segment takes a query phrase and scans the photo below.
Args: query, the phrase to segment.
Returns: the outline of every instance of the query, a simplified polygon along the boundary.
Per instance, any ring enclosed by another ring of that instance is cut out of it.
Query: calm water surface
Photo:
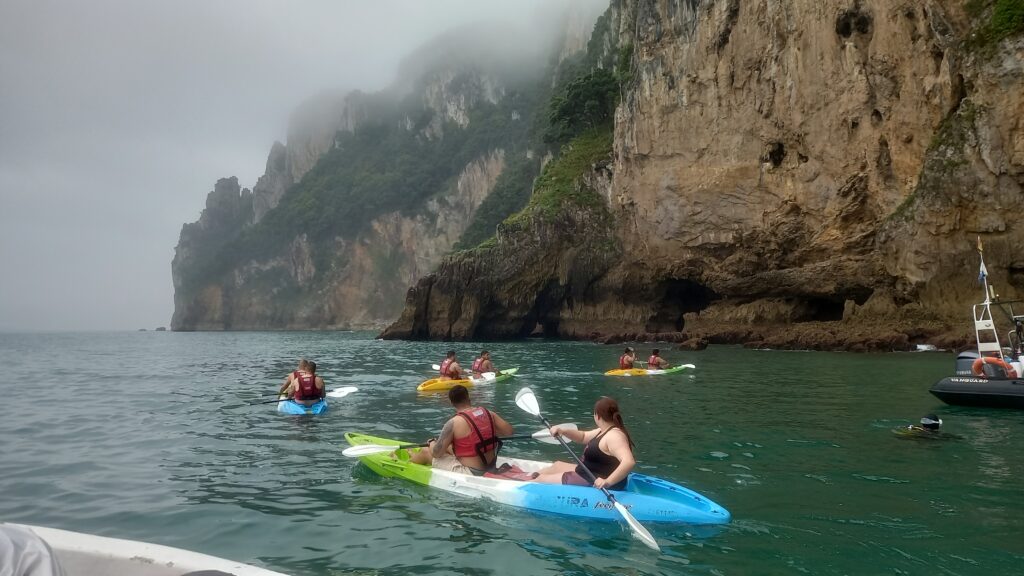
[[[953,370],[950,353],[870,355],[756,351],[720,346],[699,353],[667,352],[669,361],[696,363],[696,375],[627,380],[604,377],[599,372],[614,366],[620,349],[584,343],[539,341],[487,344],[498,366],[522,365],[521,377],[474,391],[474,398],[501,413],[521,431],[539,430],[537,422],[514,406],[517,389],[531,385],[550,420],[589,424],[592,404],[602,394],[618,398],[637,445],[638,468],[702,492],[732,511],[734,523],[719,529],[647,524],[665,551],[658,556],[630,538],[624,527],[535,514],[426,489],[400,480],[380,478],[341,454],[344,431],[360,431],[418,442],[434,434],[451,411],[444,396],[420,396],[414,391],[450,344],[375,341],[369,333],[146,333],[0,335],[0,383],[7,405],[0,423],[0,519],[154,542],[245,561],[293,574],[855,574],[1024,574],[1024,412],[949,408],[926,393],[931,382]],[[354,384],[360,391],[333,404],[328,414],[318,418],[279,416],[272,405],[247,405],[272,392],[301,355],[317,360],[330,388]],[[899,438],[891,430],[936,411],[956,438],[940,442]],[[526,442],[506,445],[507,454],[540,459],[565,458],[559,447]],[[461,359],[468,364],[479,345],[457,344]]]

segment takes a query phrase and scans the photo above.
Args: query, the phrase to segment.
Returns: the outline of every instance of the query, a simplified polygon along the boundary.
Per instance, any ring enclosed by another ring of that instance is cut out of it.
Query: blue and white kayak
[[[600,490],[592,487],[536,483],[495,477],[481,477],[448,471],[409,462],[409,450],[398,450],[394,460],[389,452],[360,456],[362,463],[383,477],[401,477],[419,484],[473,498],[481,498],[534,511],[618,522],[621,516]],[[639,522],[706,524],[725,524],[731,520],[730,513],[718,504],[696,492],[677,484],[642,474],[631,473],[625,490],[613,492],[617,500],[625,506]],[[345,439],[353,446],[368,444],[396,446],[404,443],[398,441],[348,432]],[[539,471],[551,463],[512,458],[498,457],[498,467],[506,463],[528,473]]]
[[[277,404],[279,413],[294,415],[307,415],[305,414],[318,415],[327,411],[328,407],[326,399],[322,399],[309,406],[303,404],[292,400],[284,400],[285,396],[281,395],[278,400],[280,400]]]

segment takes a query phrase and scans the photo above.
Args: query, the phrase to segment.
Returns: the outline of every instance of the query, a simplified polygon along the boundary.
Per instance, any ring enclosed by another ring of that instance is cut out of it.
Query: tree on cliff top
[[[569,82],[561,93],[552,98],[549,110],[549,128],[544,139],[549,142],[564,143],[586,131],[611,122],[618,101],[619,83],[613,72],[598,68]]]

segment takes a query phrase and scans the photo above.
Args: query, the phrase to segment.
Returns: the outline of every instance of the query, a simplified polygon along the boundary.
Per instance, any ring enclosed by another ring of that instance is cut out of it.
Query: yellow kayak
[[[664,369],[645,369],[641,368],[623,369],[617,369],[606,371],[604,374],[608,376],[650,376],[676,373],[688,368],[694,368],[693,364],[685,364]]]
[[[423,382],[417,387],[417,391],[424,392],[446,391],[457,385],[462,385],[468,388],[477,384],[503,381],[513,376],[518,371],[518,367],[507,369],[496,375],[490,378],[485,377],[453,380],[449,379],[434,378]]]

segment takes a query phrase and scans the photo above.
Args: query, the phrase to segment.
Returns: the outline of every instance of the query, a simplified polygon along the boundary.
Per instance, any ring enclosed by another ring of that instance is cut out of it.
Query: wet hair
[[[630,353],[634,351],[632,347],[626,347],[625,349],[625,353]]]
[[[317,365],[315,362],[311,361],[307,361],[307,366],[308,370],[311,374],[315,374],[317,369]]]
[[[446,357],[449,358],[453,358],[456,356],[456,352],[454,350],[450,350],[446,353]]]
[[[658,355],[660,354],[660,350],[658,349],[653,349],[652,352],[653,355]]]
[[[469,403],[470,397],[468,389],[462,385],[455,385],[449,390],[448,395],[450,401],[453,406]]]
[[[485,355],[489,354],[489,351],[487,350],[482,350],[480,354],[481,357]]]
[[[614,427],[618,427],[626,435],[630,448],[635,446],[625,425],[622,418],[617,401],[610,397],[604,396],[599,399],[595,404],[594,409],[594,414],[606,421],[612,423]]]
[[[301,358],[298,364],[298,369],[301,370],[308,369],[309,364],[309,360],[305,359],[306,358]]]

